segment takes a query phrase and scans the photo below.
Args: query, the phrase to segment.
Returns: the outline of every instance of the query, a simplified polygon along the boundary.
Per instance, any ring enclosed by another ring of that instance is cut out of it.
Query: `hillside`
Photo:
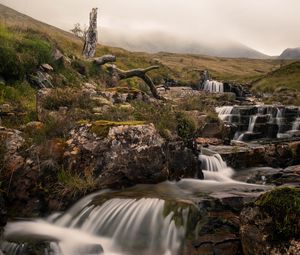
[[[289,48],[283,51],[282,54],[277,58],[282,59],[300,59],[300,47],[296,48]]]
[[[300,62],[298,61],[281,67],[272,72],[269,73],[262,78],[257,81],[253,83],[253,89],[260,91],[267,92],[273,92],[277,89],[281,87],[283,87],[300,91]]]
[[[157,62],[163,65],[161,69],[153,74],[157,80],[164,78],[171,78],[179,81],[179,83],[186,84],[195,83],[199,78],[199,74],[191,71],[195,69],[208,69],[215,78],[222,80],[233,80],[239,82],[249,82],[279,67],[282,62],[275,60],[263,60],[241,59],[222,58],[197,55],[162,53],[154,54],[130,52],[120,48],[111,47],[103,45],[99,45],[97,52],[97,56],[109,53],[117,55],[117,65],[124,69],[139,67],[145,67]],[[81,54],[82,42],[71,34],[62,30],[38,21],[0,4],[0,22],[9,27],[13,27],[23,31],[31,29],[40,33],[58,47],[63,53],[67,55],[80,57]]]

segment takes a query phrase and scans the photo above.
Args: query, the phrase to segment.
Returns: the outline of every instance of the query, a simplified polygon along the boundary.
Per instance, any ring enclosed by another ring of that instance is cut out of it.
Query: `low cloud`
[[[280,54],[285,48],[300,46],[300,35],[299,31],[300,17],[298,13],[300,9],[300,0],[294,0],[180,0],[98,0],[21,0],[0,0],[2,3],[38,19],[67,30],[75,23],[88,24],[88,12],[93,7],[99,7],[99,23],[100,27],[114,31],[120,31],[132,38],[137,34],[144,35],[156,33],[161,33],[178,38],[183,41],[204,42],[212,44],[221,45],[227,42],[234,42],[243,44],[270,55]]]

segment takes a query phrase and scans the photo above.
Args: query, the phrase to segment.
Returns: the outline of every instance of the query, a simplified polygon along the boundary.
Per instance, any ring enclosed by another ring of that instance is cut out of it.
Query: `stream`
[[[163,255],[173,255],[182,254],[187,238],[197,224],[191,216],[194,212],[204,218],[204,204],[217,198],[249,196],[249,199],[271,187],[251,184],[233,179],[233,176],[238,177],[238,173],[228,167],[219,154],[211,153],[205,153],[208,155],[200,155],[199,160],[202,166],[205,180],[191,179],[183,179],[177,182],[169,181],[154,185],[139,185],[119,191],[105,190],[88,196],[82,199],[66,212],[53,214],[44,219],[35,219],[28,221],[22,221],[10,222],[5,229],[4,237],[6,241],[1,244],[1,248],[5,253],[10,255],[27,254],[29,247],[28,243],[43,243],[42,253],[46,255],[91,255],[101,254],[110,255],[114,254],[127,255],[148,255],[152,254]]]

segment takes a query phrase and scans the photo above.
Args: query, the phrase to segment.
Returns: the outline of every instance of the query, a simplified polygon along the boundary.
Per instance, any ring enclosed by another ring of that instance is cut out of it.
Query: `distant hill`
[[[282,59],[300,59],[300,47],[296,48],[289,48],[283,51],[282,54],[277,58]]]
[[[284,65],[277,69],[267,74],[253,84],[253,89],[258,91],[273,92],[277,89],[281,87],[292,89],[299,91],[300,91],[300,61],[296,61],[287,65]]]
[[[100,42],[106,44],[124,48],[133,51],[141,51],[151,53],[164,52],[196,54],[220,57],[237,58],[267,59],[271,57],[242,44],[233,41],[217,40],[209,42],[205,40],[205,36],[202,41],[199,41],[181,38],[164,33],[154,32],[141,33],[137,34],[128,33],[127,31],[119,31],[103,28],[101,28],[100,35]]]

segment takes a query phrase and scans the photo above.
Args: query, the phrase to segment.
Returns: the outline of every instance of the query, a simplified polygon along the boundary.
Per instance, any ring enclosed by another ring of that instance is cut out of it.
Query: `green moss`
[[[106,137],[111,127],[120,126],[127,126],[142,125],[146,123],[143,121],[130,121],[116,122],[104,120],[99,120],[94,122],[93,121],[91,129],[93,133],[100,137]]]
[[[272,226],[273,230],[272,240],[276,241],[280,241],[287,240],[300,237],[300,229],[299,225],[300,213],[300,188],[282,187],[284,188],[278,188],[266,193],[259,197],[259,199],[254,203],[261,208],[271,216],[273,220]]]

